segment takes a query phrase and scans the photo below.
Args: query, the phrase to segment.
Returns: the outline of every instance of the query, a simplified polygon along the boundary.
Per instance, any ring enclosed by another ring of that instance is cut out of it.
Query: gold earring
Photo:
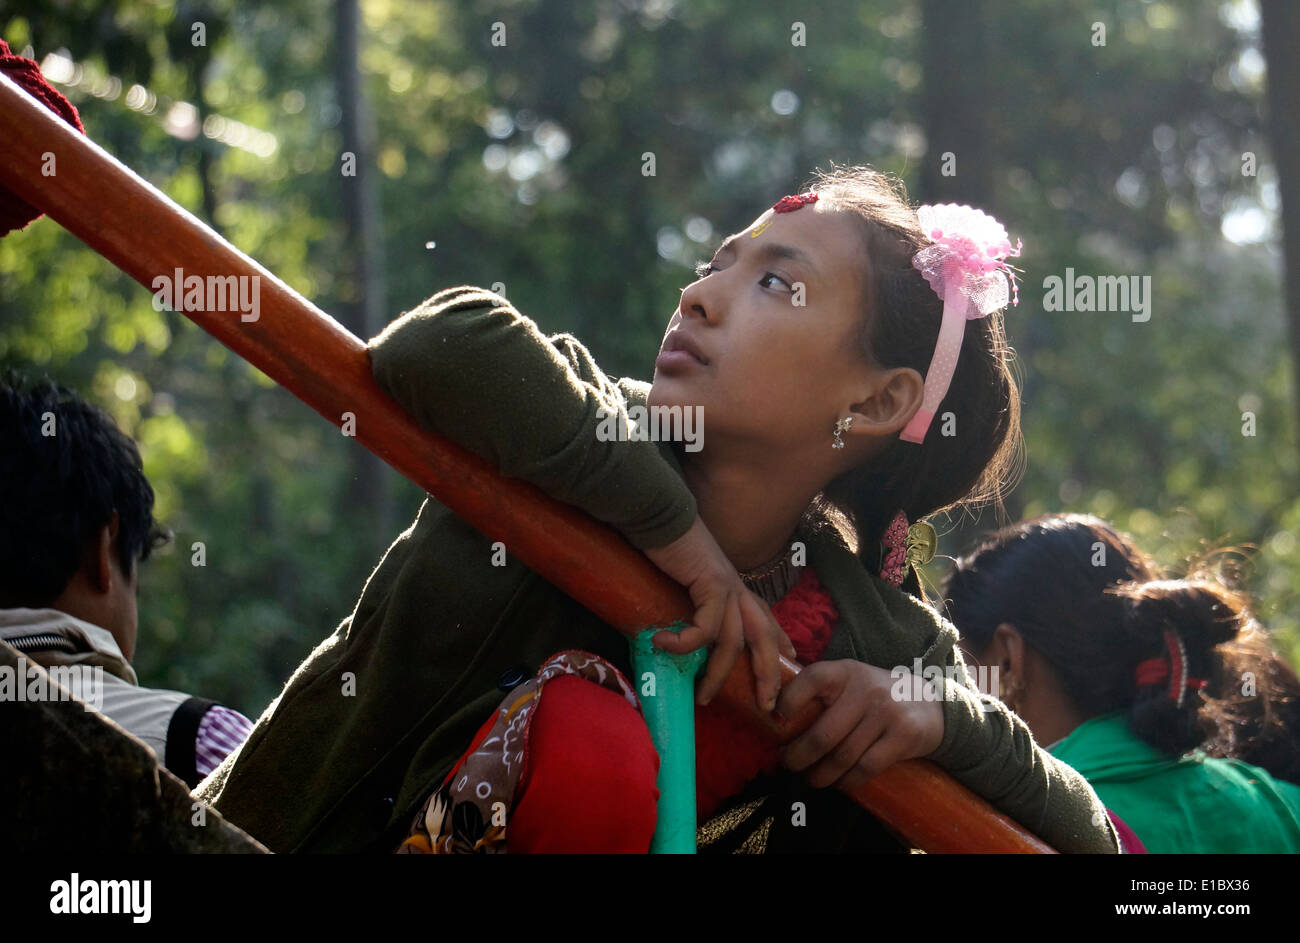
[[[841,433],[848,431],[855,417],[849,416],[842,419],[837,420],[834,429],[834,440],[831,446],[835,449],[843,449],[845,444],[841,437]]]

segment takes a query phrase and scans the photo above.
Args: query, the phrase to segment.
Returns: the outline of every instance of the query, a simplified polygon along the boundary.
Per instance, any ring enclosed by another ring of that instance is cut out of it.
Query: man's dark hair
[[[119,512],[119,527],[116,548],[123,572],[129,575],[136,564],[170,536],[153,518],[154,493],[144,474],[138,448],[105,411],[81,400],[71,391],[46,378],[32,382],[12,369],[0,376],[0,607],[44,607],[57,599],[81,565],[88,541]]]

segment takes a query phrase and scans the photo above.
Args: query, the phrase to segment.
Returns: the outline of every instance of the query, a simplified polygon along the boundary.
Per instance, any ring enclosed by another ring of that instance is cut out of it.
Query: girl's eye
[[[712,262],[699,261],[695,264],[694,271],[697,278],[704,278],[718,271]],[[770,287],[766,284],[770,278],[780,282],[787,290],[794,291],[789,282],[780,276],[772,272],[766,272],[758,283],[763,287]]]

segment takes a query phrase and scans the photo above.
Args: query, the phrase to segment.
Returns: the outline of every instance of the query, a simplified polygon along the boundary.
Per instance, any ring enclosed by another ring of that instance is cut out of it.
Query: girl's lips
[[[680,328],[668,333],[661,348],[662,353],[683,352],[687,353],[702,365],[707,365],[710,361],[693,338]]]
[[[681,349],[663,351],[656,360],[655,367],[660,368],[675,369],[687,366],[704,366],[703,362],[687,350]]]

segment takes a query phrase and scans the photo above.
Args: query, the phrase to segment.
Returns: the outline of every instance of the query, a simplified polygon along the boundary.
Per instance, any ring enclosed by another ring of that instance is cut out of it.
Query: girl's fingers
[[[789,637],[780,625],[767,602],[752,592],[747,590],[745,596],[750,603],[760,608],[774,628],[775,636],[780,654],[792,661],[797,660],[797,653],[793,644]]]
[[[861,773],[864,781],[872,774],[862,770],[861,765],[869,752],[875,749],[886,734],[885,724],[878,713],[859,718],[857,724],[844,739],[807,771],[806,778],[809,784],[815,788],[827,788]]]
[[[784,717],[790,718],[799,713],[807,704],[815,699],[827,706],[833,702],[846,682],[846,674],[837,662],[816,662],[806,667],[780,691],[776,710]]]
[[[724,610],[721,630],[707,664],[704,678],[697,691],[697,703],[702,706],[708,704],[725,682],[744,646],[744,638],[738,597],[729,595]]]
[[[797,772],[809,771],[839,747],[854,730],[862,718],[854,711],[845,709],[837,704],[826,709],[811,727],[786,746],[782,753],[782,763],[788,768]]]
[[[664,651],[676,654],[683,654],[711,644],[718,636],[719,628],[725,612],[725,598],[713,597],[702,604],[695,614],[695,622],[679,632],[665,631],[657,633],[652,640],[654,645]]]
[[[851,789],[866,782],[896,763],[908,757],[906,739],[892,735],[892,731],[885,731],[875,742],[871,744],[847,772],[833,783]]]
[[[779,651],[783,656],[791,661],[797,661],[797,653],[793,643],[783,629],[779,631],[778,639]]]
[[[784,637],[784,633],[771,615],[759,607],[748,605],[749,600],[742,597],[742,613],[744,620],[744,635],[751,652],[755,683],[756,702],[766,711],[770,711],[775,707],[776,697],[780,687],[780,673],[778,635]]]
[[[845,673],[835,668],[835,663],[818,663],[804,669],[782,692],[778,701],[778,710],[783,716],[792,717],[813,699],[820,700],[827,707],[811,726],[787,745],[782,752],[782,762],[788,768],[798,772],[804,771],[819,761],[843,742],[856,727],[862,716],[860,708],[849,698],[840,696],[845,683]]]
[[[797,661],[797,653],[793,643],[772,612],[770,607],[765,601],[751,593],[750,595],[763,609],[775,630],[775,636],[780,655],[792,661]]]
[[[666,652],[674,654],[685,654],[701,647],[708,645],[711,637],[706,630],[698,626],[692,625],[678,632],[667,630],[660,631],[651,638],[654,646]]]

